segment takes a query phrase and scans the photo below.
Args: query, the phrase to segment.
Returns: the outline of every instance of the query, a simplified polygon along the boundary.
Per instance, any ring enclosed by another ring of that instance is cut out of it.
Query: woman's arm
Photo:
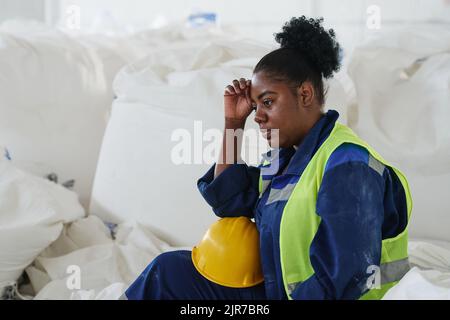
[[[204,199],[212,208],[215,214],[219,217],[229,217],[246,216],[253,219],[254,213],[254,209],[259,196],[258,186],[260,170],[256,167],[248,166],[245,164],[236,164],[229,167],[221,173],[218,177],[214,178],[214,173],[216,165],[212,166],[204,176],[198,180],[197,185],[200,192]]]
[[[244,129],[246,120],[252,110],[250,95],[250,80],[241,79],[235,80],[225,88],[224,99],[225,131],[224,129],[222,147],[218,161],[197,183],[198,188],[203,197],[212,208],[216,215],[220,217],[227,217],[246,216],[252,218],[254,214],[254,208],[259,195],[258,185],[260,172],[259,168],[248,166],[240,160],[240,156]]]
[[[239,162],[241,151],[244,127],[247,118],[253,110],[250,95],[250,88],[251,84],[250,80],[246,80],[242,78],[239,80],[233,80],[232,85],[228,85],[225,89],[224,96],[224,106],[225,126],[221,151],[220,153],[218,162],[215,168],[214,177],[218,177],[224,170]]]

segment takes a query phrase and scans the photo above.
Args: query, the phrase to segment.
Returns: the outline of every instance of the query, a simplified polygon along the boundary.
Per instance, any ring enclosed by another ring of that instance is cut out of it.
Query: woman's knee
[[[159,272],[163,272],[167,270],[172,270],[175,266],[175,268],[179,268],[186,265],[192,263],[190,257],[190,252],[178,250],[179,251],[171,251],[162,253],[155,257],[151,263],[148,267],[148,271],[153,270],[158,270]]]

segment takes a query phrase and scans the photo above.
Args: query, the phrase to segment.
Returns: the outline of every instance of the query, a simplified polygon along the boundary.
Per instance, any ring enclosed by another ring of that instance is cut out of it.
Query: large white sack
[[[104,220],[118,223],[132,219],[151,226],[158,237],[175,245],[191,245],[200,239],[210,223],[216,220],[212,211],[197,191],[196,180],[207,171],[209,164],[199,165],[182,164],[177,166],[171,162],[171,154],[174,144],[170,139],[173,131],[180,128],[192,131],[194,119],[162,112],[148,105],[135,103],[115,102],[112,114],[104,139],[91,200],[90,213],[98,215]],[[205,119],[197,116],[197,120]]]
[[[44,179],[24,172],[14,167],[9,161],[0,156],[0,287],[8,285],[8,283],[16,281],[26,267],[48,246],[59,237],[64,223],[76,220],[84,216],[84,210],[78,201],[76,194],[59,185]]]
[[[160,253],[174,249],[153,235],[149,229],[139,224],[128,222],[114,227],[113,239],[109,230],[98,217],[91,215],[66,225],[60,237],[36,258],[33,265],[25,269],[28,275],[35,294],[35,299],[88,299],[92,295],[98,299],[111,299],[118,298],[123,292],[112,298],[111,294],[115,294],[118,290],[109,291],[118,286],[125,291],[150,262]],[[73,281],[79,275],[79,281]],[[107,292],[110,292],[107,296],[102,296]],[[102,294],[102,290],[108,290]]]
[[[400,281],[400,282],[388,291],[383,298],[383,300],[450,300],[450,272],[443,272],[435,270],[421,270],[414,266]]]
[[[409,181],[413,197],[413,215],[410,227],[411,233],[414,237],[434,239],[450,240],[450,198],[447,193],[450,188],[450,107],[450,30],[443,28],[431,28],[409,29],[396,33],[392,33],[355,49],[349,68],[349,73],[356,87],[357,105],[353,111],[351,126],[389,161],[404,171]]]
[[[142,55],[145,50],[137,45],[133,46],[124,38],[112,38],[90,35],[74,37],[37,25],[10,22],[0,26],[0,144],[7,146],[16,165],[23,169],[41,176],[56,172],[60,182],[75,179],[74,190],[79,194],[82,204],[88,204],[102,138],[113,98],[112,81],[118,70],[125,64]]]

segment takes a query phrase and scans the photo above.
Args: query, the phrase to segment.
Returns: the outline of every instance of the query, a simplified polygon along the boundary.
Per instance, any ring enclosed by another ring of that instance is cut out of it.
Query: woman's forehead
[[[257,99],[259,95],[265,92],[277,93],[281,92],[285,90],[287,86],[282,82],[278,81],[274,81],[261,72],[252,75],[251,84],[251,96],[253,99]]]
[[[270,79],[264,72],[260,71],[261,72],[254,73],[251,80],[252,84],[258,87],[262,85],[268,85],[272,83],[272,82]]]

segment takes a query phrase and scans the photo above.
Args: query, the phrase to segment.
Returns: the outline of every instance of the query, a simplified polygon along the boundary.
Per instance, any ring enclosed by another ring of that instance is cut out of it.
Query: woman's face
[[[263,135],[268,141],[269,145],[274,148],[279,147],[288,147],[299,144],[307,132],[307,120],[308,116],[301,99],[293,93],[291,88],[284,82],[272,80],[261,71],[253,75],[251,82],[250,94],[254,108],[256,106],[256,111],[254,120],[258,123]]]

